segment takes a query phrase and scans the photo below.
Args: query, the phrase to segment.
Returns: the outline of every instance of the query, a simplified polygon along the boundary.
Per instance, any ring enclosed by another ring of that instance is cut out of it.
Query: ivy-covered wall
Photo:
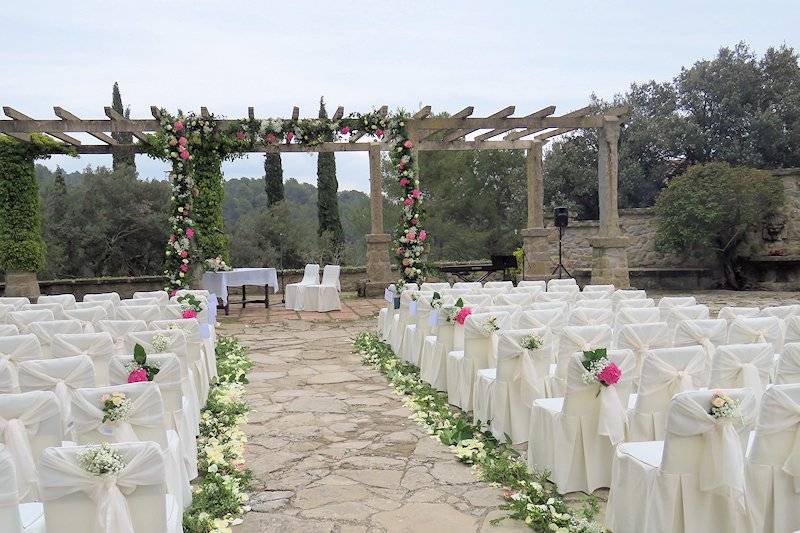
[[[216,151],[209,151],[197,150],[193,157],[194,182],[199,192],[193,203],[193,216],[196,232],[196,242],[202,256],[207,259],[219,256],[228,264],[230,260],[229,240],[225,233],[223,213],[224,192],[221,167],[222,160]]]

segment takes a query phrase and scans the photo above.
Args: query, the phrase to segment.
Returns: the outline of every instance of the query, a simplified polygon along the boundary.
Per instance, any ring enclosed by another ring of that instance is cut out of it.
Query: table
[[[236,268],[230,271],[216,272],[205,272],[202,279],[202,287],[215,295],[220,299],[227,314],[229,310],[228,293],[228,287],[237,286],[242,286],[242,298],[241,303],[243,308],[249,303],[264,303],[265,307],[269,307],[268,296],[268,287],[272,287],[273,293],[277,292],[279,287],[278,283],[277,272],[276,268]],[[247,300],[245,286],[252,285],[265,286],[265,300]]]

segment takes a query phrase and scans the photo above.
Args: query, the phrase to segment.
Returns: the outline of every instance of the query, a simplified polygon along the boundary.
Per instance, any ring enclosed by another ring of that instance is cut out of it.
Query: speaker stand
[[[558,279],[562,279],[562,274],[566,274],[567,279],[573,277],[566,268],[563,264],[562,259],[562,241],[564,228],[559,226],[558,255],[558,264],[552,272],[550,277],[554,277],[558,273]]]

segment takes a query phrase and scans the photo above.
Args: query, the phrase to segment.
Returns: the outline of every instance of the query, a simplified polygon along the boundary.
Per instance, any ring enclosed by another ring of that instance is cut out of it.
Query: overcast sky
[[[83,118],[105,118],[102,107],[110,104],[112,83],[119,81],[124,103],[131,106],[133,118],[147,118],[150,105],[199,111],[200,105],[229,118],[245,117],[248,106],[254,106],[258,117],[289,116],[293,105],[300,106],[302,116],[315,116],[323,94],[331,110],[342,104],[346,112],[367,111],[381,104],[415,110],[422,104],[432,104],[434,111],[455,111],[472,104],[478,116],[515,104],[519,115],[553,104],[559,114],[584,105],[593,92],[604,98],[624,91],[632,81],[670,80],[681,67],[715,55],[720,46],[747,41],[759,55],[772,44],[800,47],[800,4],[795,1],[672,1],[668,2],[580,1],[473,1],[359,2],[162,0],[6,1],[3,6],[0,89],[0,102],[37,118],[54,118],[52,106],[62,106]],[[365,153],[336,154],[340,189],[368,190],[368,167]],[[316,182],[316,155],[284,154],[284,177]],[[225,177],[263,176],[262,156],[225,163]],[[72,170],[99,164],[110,165],[110,156],[85,156],[79,159],[58,157],[46,162]],[[162,178],[166,165],[139,155],[136,162],[141,176]]]

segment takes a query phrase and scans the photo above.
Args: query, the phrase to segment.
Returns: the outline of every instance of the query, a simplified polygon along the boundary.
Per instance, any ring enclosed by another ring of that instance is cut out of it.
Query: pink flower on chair
[[[607,386],[615,385],[620,379],[622,375],[621,369],[613,362],[611,362],[600,371],[597,375],[598,380],[603,384]]]
[[[461,308],[455,316],[455,320],[458,324],[463,325],[466,319],[472,312],[471,308],[466,306]]]
[[[182,311],[182,318],[186,319],[195,318],[197,317],[197,312],[193,309],[186,309]]]
[[[143,368],[137,368],[130,372],[127,381],[129,383],[141,382],[148,381],[147,371]]]

